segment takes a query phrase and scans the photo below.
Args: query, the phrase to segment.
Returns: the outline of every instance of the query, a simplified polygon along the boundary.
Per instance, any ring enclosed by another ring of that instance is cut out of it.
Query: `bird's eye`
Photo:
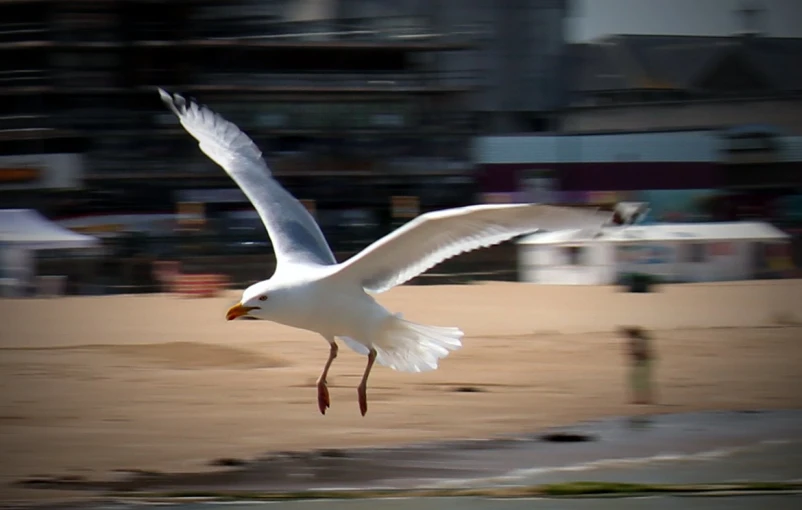
[[[267,296],[265,295],[263,295],[258,298],[261,301],[263,301],[267,300]]]

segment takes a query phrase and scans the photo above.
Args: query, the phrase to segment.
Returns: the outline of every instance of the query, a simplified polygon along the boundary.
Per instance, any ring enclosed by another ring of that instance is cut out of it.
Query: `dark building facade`
[[[615,35],[591,43],[570,45],[565,56],[570,88],[567,103],[559,115],[561,132],[544,135],[480,137],[477,142],[480,187],[485,191],[506,193],[526,190],[526,181],[548,176],[553,201],[611,201],[633,197],[661,203],[662,219],[712,219],[767,218],[784,225],[800,225],[802,186],[802,45],[802,39],[770,37],[751,31],[726,37]]]
[[[716,138],[719,145],[716,188],[737,189],[801,186],[795,137],[802,136],[802,45],[802,39],[764,37],[761,33],[750,32],[727,37],[641,36],[614,36],[595,44],[571,46],[573,70],[571,102],[561,118],[564,130],[575,133],[653,132],[704,131]]]
[[[46,171],[63,177],[51,186],[38,185],[30,174],[27,184],[5,182],[0,192],[8,204],[35,205],[55,216],[110,210],[137,212],[169,212],[194,189],[206,189],[205,199],[232,201],[231,182],[198,148],[159,101],[156,86],[196,98],[241,126],[262,149],[274,173],[296,196],[314,201],[317,211],[362,207],[389,212],[391,195],[417,195],[422,209],[459,205],[473,201],[471,138],[481,132],[539,131],[547,128],[560,99],[560,83],[551,77],[563,59],[562,26],[566,2],[555,0],[492,1],[348,0],[174,0],[169,2],[148,0],[0,0],[0,169],[9,180],[20,172],[21,165],[47,167],[42,155],[74,155],[72,179],[64,179],[65,168],[51,165]]]
[[[360,27],[357,20],[320,20],[286,2],[112,1],[56,1],[0,2],[0,109],[2,155],[12,157],[68,153],[80,155],[81,170],[69,187],[103,191],[94,197],[108,196],[118,209],[139,212],[172,209],[177,192],[195,188],[231,188],[229,178],[198,150],[196,142],[185,133],[161,104],[155,89],[159,86],[197,98],[242,127],[260,144],[275,174],[299,197],[316,200],[318,208],[338,208],[343,203],[381,201],[388,195],[412,193],[409,175],[424,173],[415,183],[461,175],[469,169],[466,139],[472,132],[461,116],[468,87],[443,84],[425,56],[431,53],[457,51],[465,49],[465,40],[421,33],[422,27],[396,18],[394,25]],[[433,201],[465,200],[453,186],[451,197],[433,197]],[[4,173],[10,180],[18,163],[6,161]],[[12,187],[15,197],[22,202],[34,196]],[[85,203],[88,193],[71,194]],[[41,203],[55,204],[52,192]],[[78,213],[79,202],[64,202]]]

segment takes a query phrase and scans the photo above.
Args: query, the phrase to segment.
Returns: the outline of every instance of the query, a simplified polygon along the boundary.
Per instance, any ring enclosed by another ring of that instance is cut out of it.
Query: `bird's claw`
[[[325,381],[321,381],[317,383],[318,395],[318,403],[321,414],[325,415],[326,409],[330,407],[330,398],[328,389]]]

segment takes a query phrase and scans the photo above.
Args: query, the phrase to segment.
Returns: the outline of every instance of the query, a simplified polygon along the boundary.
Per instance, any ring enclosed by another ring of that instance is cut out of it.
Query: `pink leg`
[[[371,349],[368,356],[368,360],[364,374],[360,384],[358,387],[358,393],[360,409],[362,416],[365,416],[367,409],[367,394],[366,396],[367,383],[371,370],[376,358],[377,352],[373,349]]]
[[[327,378],[328,372],[332,364],[338,353],[338,346],[334,341],[330,341],[330,353],[322,372],[317,381],[318,401],[320,412],[325,415],[326,409],[330,407],[330,399],[327,384]]]

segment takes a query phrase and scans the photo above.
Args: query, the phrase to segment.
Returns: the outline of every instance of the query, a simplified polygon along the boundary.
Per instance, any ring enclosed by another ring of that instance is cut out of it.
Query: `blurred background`
[[[0,299],[0,333],[0,498],[38,499],[157,488],[243,490],[408,486],[446,479],[512,486],[586,480],[654,483],[781,482],[798,492],[802,475],[800,368],[802,357],[802,0],[0,0]],[[607,227],[591,240],[566,232],[541,232],[456,257],[380,297],[384,305],[418,322],[463,328],[467,343],[438,370],[413,377],[381,369],[371,378],[371,412],[363,419],[353,395],[365,359],[343,351],[330,382],[336,405],[321,419],[312,394],[327,348],[315,335],[263,321],[226,323],[224,313],[247,285],[271,276],[275,263],[271,243],[254,209],[226,173],[206,156],[160,100],[157,87],[195,99],[239,125],[259,145],[276,179],[311,210],[340,261],[423,212],[481,203],[537,202],[568,207],[610,209],[622,201],[647,202],[650,211],[637,226]],[[436,440],[431,449],[393,449],[386,446]],[[516,434],[513,441],[474,443],[500,433]],[[628,504],[617,500],[591,503],[602,509]],[[422,508],[420,500],[396,501],[392,505]],[[371,457],[350,448],[379,446]]]
[[[460,257],[422,278],[432,282],[482,278],[570,283],[611,283],[628,263],[654,264],[662,277],[673,281],[793,277],[802,259],[802,34],[791,21],[802,19],[799,1],[654,2],[539,0],[63,0],[0,0],[0,279],[5,295],[133,293],[170,290],[203,294],[269,277],[274,266],[270,242],[252,207],[223,170],[207,158],[159,100],[156,86],[196,98],[240,126],[258,143],[277,179],[312,210],[340,261],[422,212],[474,203],[531,201],[578,207],[608,207],[621,200],[648,201],[651,209],[643,228],[681,221],[695,242],[675,251],[678,232],[656,231],[646,252],[624,239],[619,255],[581,255],[582,248],[552,237],[548,254],[542,247],[524,251],[512,243]],[[733,271],[716,276],[708,269],[731,256]],[[721,222],[756,221],[752,235]],[[547,265],[562,272],[539,273],[530,266]]]

